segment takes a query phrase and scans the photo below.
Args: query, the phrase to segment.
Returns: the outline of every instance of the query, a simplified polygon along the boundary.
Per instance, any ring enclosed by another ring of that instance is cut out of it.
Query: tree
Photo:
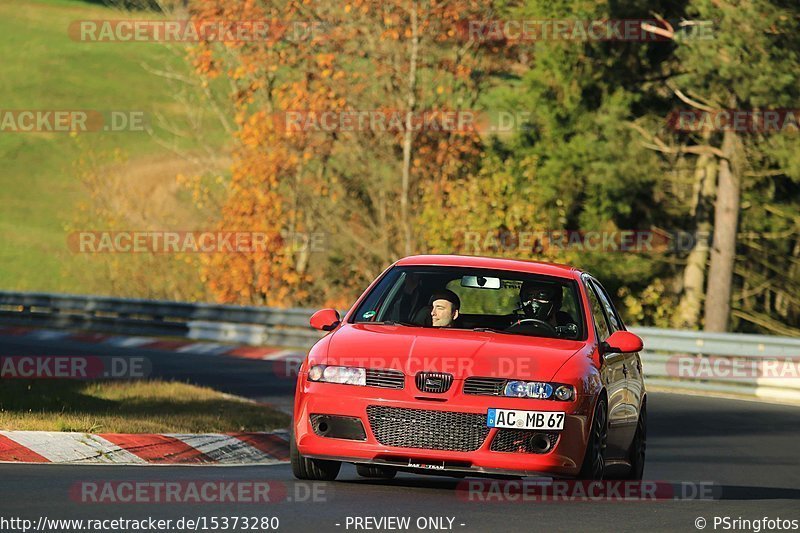
[[[438,187],[446,192],[443,202],[435,195],[424,223],[432,251],[442,252],[453,248],[475,253],[474,247],[463,247],[463,238],[454,228],[467,228],[481,235],[481,253],[566,262],[586,268],[609,280],[612,290],[628,296],[626,302],[635,307],[630,295],[648,286],[666,266],[656,258],[645,254],[629,255],[608,250],[595,252],[530,243],[518,245],[526,233],[549,230],[613,232],[618,229],[650,229],[653,224],[663,222],[665,210],[652,200],[658,195],[659,176],[667,166],[653,153],[636,142],[638,135],[628,123],[651,112],[654,99],[641,89],[644,80],[660,71],[660,62],[669,57],[670,44],[660,43],[546,40],[509,43],[508,56],[516,58],[482,103],[489,108],[521,116],[520,110],[531,114],[512,137],[485,139],[487,146],[480,173],[456,178]],[[648,12],[633,3],[614,7],[593,2],[530,2],[512,12],[509,18],[529,20],[595,20],[645,17]],[[447,213],[437,219],[437,211]],[[659,305],[670,305],[664,298]]]
[[[678,40],[674,64],[666,85],[681,104],[708,114],[714,121],[727,110],[745,110],[774,109],[794,106],[800,97],[796,65],[796,51],[800,42],[798,10],[781,1],[755,0],[742,2],[698,0],[690,3],[686,13],[690,18],[714,22],[713,38],[701,40]],[[689,136],[689,148],[697,155],[717,158],[717,182],[713,222],[713,233],[704,310],[704,326],[707,331],[727,331],[730,319],[742,192],[749,185],[746,181],[747,173],[764,170],[752,167],[761,159],[766,135],[741,131],[731,125],[720,129],[706,128]],[[697,268],[697,262],[691,262],[691,268]]]
[[[488,8],[478,2],[378,2],[359,0],[345,5],[294,2],[234,3],[218,0],[199,0],[192,5],[196,19],[275,20],[288,31],[264,42],[204,44],[195,51],[196,68],[211,77],[228,76],[236,86],[231,96],[237,111],[238,141],[232,179],[219,225],[227,229],[260,229],[275,237],[274,246],[261,255],[216,255],[206,258],[206,277],[221,300],[298,306],[321,298],[332,305],[344,305],[391,260],[417,247],[412,215],[418,205],[420,193],[444,173],[460,171],[475,153],[476,136],[435,128],[409,128],[432,113],[470,107],[479,89],[480,72],[475,72],[476,56],[467,53],[471,44],[452,38],[458,18],[476,16]],[[310,260],[307,253],[295,253],[281,244],[280,234],[325,231],[328,237],[323,261]],[[320,127],[320,117],[359,114],[402,117],[401,128]],[[320,27],[301,43],[289,40],[293,27],[318,22]]]

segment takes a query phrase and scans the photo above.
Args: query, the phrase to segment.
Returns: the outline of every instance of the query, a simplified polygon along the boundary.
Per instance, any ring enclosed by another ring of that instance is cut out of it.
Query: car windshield
[[[450,328],[489,331],[518,335],[584,340],[586,330],[575,280],[512,271],[457,267],[407,266],[393,268],[372,289],[361,302],[350,321],[354,323],[377,323],[432,328]]]

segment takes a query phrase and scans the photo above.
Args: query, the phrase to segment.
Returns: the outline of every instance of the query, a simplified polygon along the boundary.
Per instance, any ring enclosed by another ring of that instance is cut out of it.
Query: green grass
[[[143,110],[149,117],[158,112],[171,119],[180,119],[185,110],[174,101],[172,85],[142,69],[142,63],[180,71],[189,67],[160,43],[83,43],[69,39],[68,30],[70,22],[85,19],[143,18],[149,16],[141,13],[129,15],[101,6],[70,0],[13,0],[0,3],[0,57],[4,58],[0,80],[0,109],[56,109]],[[86,193],[78,178],[74,162],[87,152],[104,154],[119,150],[131,161],[165,157],[171,152],[159,146],[147,132],[113,132],[82,133],[78,139],[66,133],[18,133],[0,132],[0,236],[0,289],[82,292],[79,279],[72,279],[64,264],[72,259],[66,245],[65,225],[73,220],[76,206]],[[180,146],[188,151],[194,148],[193,139],[185,139]]]
[[[0,384],[0,430],[66,431],[96,433],[158,433],[185,432],[190,433],[256,431],[267,431],[288,426],[289,416],[267,406],[242,400],[210,389],[177,382],[148,381],[91,382],[3,380]]]

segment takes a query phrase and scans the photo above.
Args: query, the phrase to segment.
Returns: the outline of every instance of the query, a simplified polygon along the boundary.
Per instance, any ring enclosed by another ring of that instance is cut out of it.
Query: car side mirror
[[[339,313],[335,309],[327,308],[318,311],[313,314],[310,319],[310,325],[315,329],[325,331],[330,331],[336,328],[341,321]]]
[[[631,332],[625,331],[616,331],[607,338],[601,345],[601,351],[603,355],[613,353],[629,353],[641,351],[643,348],[643,342],[641,338]]]

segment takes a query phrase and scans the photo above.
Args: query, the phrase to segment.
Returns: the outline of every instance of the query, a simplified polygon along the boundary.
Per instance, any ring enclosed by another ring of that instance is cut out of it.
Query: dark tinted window
[[[601,342],[606,340],[610,334],[603,307],[594,289],[590,283],[585,284],[593,318],[599,340]]]
[[[596,280],[591,280],[590,282],[594,289],[605,311],[605,315],[609,322],[610,330],[613,333],[622,329],[621,324],[618,319],[615,311],[605,291]]]

